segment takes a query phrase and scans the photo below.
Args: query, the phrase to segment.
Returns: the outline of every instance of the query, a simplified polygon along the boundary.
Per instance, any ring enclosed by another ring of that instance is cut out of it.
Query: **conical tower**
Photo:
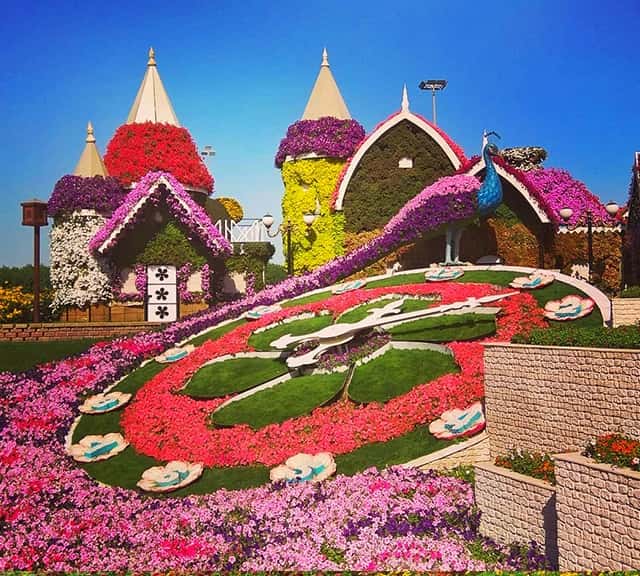
[[[285,190],[282,202],[283,221],[290,221],[293,226],[292,237],[293,268],[296,273],[312,270],[343,253],[344,237],[344,219],[341,213],[332,213],[330,209],[332,196],[345,163],[364,138],[364,129],[351,116],[330,68],[327,50],[323,49],[320,69],[301,119],[290,126],[276,156],[276,166],[280,168]],[[307,228],[303,222],[304,213],[313,213],[316,217],[311,227]]]
[[[89,120],[87,128],[86,144],[74,171],[73,174],[77,176],[88,177],[99,176],[106,177],[108,174],[105,166],[96,144],[93,127]]]

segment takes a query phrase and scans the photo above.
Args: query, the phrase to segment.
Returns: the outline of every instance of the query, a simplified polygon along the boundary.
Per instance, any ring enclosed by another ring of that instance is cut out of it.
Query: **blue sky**
[[[417,88],[420,79],[445,77],[450,83],[438,100],[438,124],[471,155],[478,153],[482,128],[496,129],[502,136],[501,146],[542,145],[550,152],[546,165],[566,168],[604,200],[625,201],[634,151],[640,150],[637,28],[640,21],[640,4],[635,0],[616,0],[608,4],[587,0],[498,0],[493,2],[409,0],[395,3],[379,1],[290,1],[116,2],[7,2],[0,23],[0,97],[2,149],[0,167],[3,182],[0,209],[0,265],[20,265],[32,261],[32,231],[20,226],[20,201],[34,197],[47,200],[57,179],[73,170],[83,147],[87,119],[92,121],[102,153],[115,130],[125,119],[144,73],[149,45],[155,48],[159,71],[179,118],[200,146],[211,144],[218,153],[209,164],[216,180],[216,195],[236,197],[244,206],[246,216],[259,217],[268,210],[278,216],[283,186],[272,159],[289,124],[300,118],[318,70],[323,46],[328,48],[333,73],[353,116],[369,130],[399,108],[402,85],[407,82],[412,110],[431,117],[431,97]]]

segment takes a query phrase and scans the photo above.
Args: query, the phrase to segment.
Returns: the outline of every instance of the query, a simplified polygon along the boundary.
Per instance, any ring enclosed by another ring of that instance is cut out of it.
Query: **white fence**
[[[214,224],[221,234],[229,241],[233,243],[268,242],[269,240],[266,229],[260,219],[244,219],[237,222],[230,220],[219,220]]]

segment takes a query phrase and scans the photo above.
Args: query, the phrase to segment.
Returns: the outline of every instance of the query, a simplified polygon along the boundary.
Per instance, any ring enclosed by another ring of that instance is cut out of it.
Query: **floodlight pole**
[[[431,90],[432,96],[432,120],[434,125],[437,125],[436,91],[443,91],[447,84],[447,80],[442,79],[440,80],[429,80],[420,82],[419,87],[422,90]]]

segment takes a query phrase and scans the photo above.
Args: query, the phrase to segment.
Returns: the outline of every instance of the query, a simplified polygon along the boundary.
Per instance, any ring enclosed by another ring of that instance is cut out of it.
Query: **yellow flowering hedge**
[[[9,323],[27,320],[30,316],[33,303],[33,294],[24,292],[23,286],[0,286],[0,323]]]
[[[236,199],[228,197],[221,197],[217,199],[222,205],[231,219],[235,222],[242,220],[244,216],[244,212],[242,207]]]
[[[292,247],[294,258],[294,272],[299,273],[312,270],[344,253],[344,213],[332,213],[330,209],[331,197],[344,164],[341,160],[325,158],[312,158],[285,162],[282,167],[282,175],[285,191],[282,203],[283,221],[289,220],[294,226],[292,233]],[[309,230],[303,222],[303,213],[316,211],[316,199],[320,205],[321,215],[317,217]],[[285,258],[287,257],[286,235],[283,239]]]

